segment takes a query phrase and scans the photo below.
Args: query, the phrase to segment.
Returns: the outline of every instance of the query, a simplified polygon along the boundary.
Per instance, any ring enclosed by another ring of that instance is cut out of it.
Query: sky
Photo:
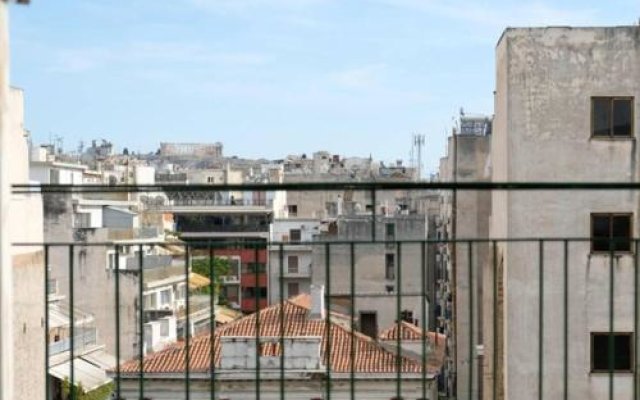
[[[32,0],[30,6],[11,6],[11,84],[26,90],[26,124],[36,143],[48,142],[51,137],[62,136],[65,150],[77,150],[80,141],[105,138],[118,147],[140,152],[156,151],[161,141],[184,142],[223,142],[225,155],[274,158],[323,150],[342,155],[373,157],[384,161],[409,160],[413,133],[426,135],[424,169],[434,171],[445,150],[446,137],[461,107],[468,113],[493,114],[494,48],[505,26],[592,25],[636,25],[640,10],[639,0],[543,0],[539,1],[425,0]]]

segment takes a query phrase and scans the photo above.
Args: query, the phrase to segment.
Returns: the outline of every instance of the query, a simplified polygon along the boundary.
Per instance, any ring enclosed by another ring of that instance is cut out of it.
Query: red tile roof
[[[434,351],[431,351],[427,358],[430,369],[443,364],[445,355],[446,341],[446,335],[433,332],[424,331],[419,327],[403,320],[400,324],[396,324],[384,331],[379,336],[379,340],[387,342],[396,342],[399,336],[401,341],[413,342],[420,341],[426,338],[427,342]]]
[[[327,346],[330,342],[329,362],[331,371],[340,373],[351,372],[351,339],[353,334],[355,345],[355,361],[353,368],[356,373],[397,373],[397,358],[394,353],[384,349],[372,339],[358,332],[353,332],[341,324],[331,321],[328,332],[326,320],[310,320],[308,316],[310,302],[307,295],[302,295],[277,305],[272,306],[216,329],[214,340],[215,367],[220,366],[220,337],[250,337],[256,335],[256,325],[260,327],[259,334],[263,337],[304,337],[311,336],[322,337],[321,355],[326,365],[327,357]],[[144,372],[149,373],[185,373],[185,342],[179,342],[157,353],[151,354],[144,358]],[[190,372],[209,372],[211,342],[209,334],[193,337],[190,344]],[[421,364],[407,357],[400,357],[400,370],[404,373],[418,373],[422,371]],[[139,360],[132,360],[121,366],[121,372],[125,374],[139,372]],[[267,353],[279,354],[279,349],[264,348]],[[283,313],[285,323],[281,327],[280,318]],[[434,368],[429,364],[429,372],[434,372]]]

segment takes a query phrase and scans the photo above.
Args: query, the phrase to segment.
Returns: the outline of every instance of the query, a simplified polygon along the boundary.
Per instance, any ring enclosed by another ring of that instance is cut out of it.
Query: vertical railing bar
[[[138,348],[139,356],[139,398],[144,400],[144,293],[144,268],[143,247],[140,243],[138,247],[138,264],[140,269],[140,273],[138,285],[139,297],[139,327],[138,325],[139,333],[139,350]]]
[[[474,314],[473,310],[474,306],[473,299],[474,294],[473,273],[473,241],[468,241],[468,264],[469,286],[469,360],[469,375],[468,396],[469,400],[473,400],[473,368],[474,360],[473,362],[474,332],[473,330],[474,326]]]
[[[69,245],[69,279],[70,311],[70,345],[71,343],[70,352],[70,396],[71,400],[76,400],[75,375],[75,359],[74,361],[75,353],[75,337],[74,304],[74,244]]]
[[[638,259],[638,241],[637,238],[634,242],[634,334],[633,338],[634,360],[633,370],[634,378],[633,385],[634,399],[638,399],[639,394],[638,391],[638,381],[639,377],[638,370],[640,361],[638,357],[638,348],[639,324],[639,308],[638,304],[639,300],[639,281],[638,270],[639,266]]]
[[[397,326],[396,345],[397,352],[396,353],[396,397],[401,400],[402,396],[402,382],[401,378],[402,372],[402,350],[401,346],[402,326],[402,315],[401,292],[402,282],[401,278],[402,262],[402,253],[401,242],[397,241],[396,244],[397,251],[396,294],[396,322]]]
[[[284,294],[284,248],[282,242],[279,246],[279,277],[280,307],[279,315],[280,331],[280,380],[279,384],[280,394],[280,400],[285,400],[285,345],[284,341],[285,331],[285,307],[287,303]]]
[[[214,250],[210,241],[209,240],[208,245],[209,268],[210,284],[210,339],[210,363],[209,367],[210,371],[210,400],[215,400],[216,389],[215,376],[215,331],[216,327],[215,312],[215,300],[217,297],[216,289],[215,258]]]
[[[421,319],[422,321],[421,326],[423,334],[422,341],[422,358],[421,362],[422,368],[421,367],[422,381],[422,399],[426,399],[427,388],[426,387],[427,361],[427,341],[429,336],[428,333],[426,303],[427,301],[426,284],[426,241],[424,241],[421,246],[421,289],[422,293],[421,304]],[[437,345],[437,328],[434,332],[436,336],[434,347],[435,352]]]
[[[493,377],[492,384],[493,388],[492,393],[493,400],[497,400],[497,388],[498,370],[497,366],[498,356],[498,314],[498,278],[497,274],[498,270],[497,255],[497,243],[494,239],[492,242],[492,249],[493,257],[492,255],[493,267],[493,330],[492,334],[493,338],[493,350],[492,373]]]
[[[44,293],[44,300],[45,305],[44,310],[45,314],[44,315],[45,327],[44,331],[45,335],[45,400],[50,400],[49,373],[49,369],[50,365],[49,360],[49,306],[48,297],[49,269],[49,253],[50,247],[46,243],[44,246],[44,279],[45,283],[44,288],[45,288]]]
[[[613,333],[614,331],[614,257],[614,240],[612,237],[609,241],[609,316],[608,352],[609,392],[609,400],[614,400],[614,365],[615,359],[614,355],[615,349],[615,342]]]
[[[569,314],[569,299],[568,295],[569,287],[569,282],[568,267],[569,255],[568,251],[569,243],[565,238],[563,251],[564,255],[563,266],[564,280],[563,278],[564,286],[563,294],[564,293],[563,305],[564,313],[564,339],[563,337],[564,345],[564,357],[563,364],[564,384],[563,391],[565,400],[569,399],[568,398],[568,338],[569,320],[568,322]]]
[[[355,246],[354,242],[350,242],[350,300],[351,304],[350,327],[351,331],[350,342],[350,399],[355,400],[355,359],[356,353],[355,328],[356,330],[355,321],[356,298],[355,295]]]
[[[326,242],[325,247],[326,256],[325,259],[326,277],[325,275],[326,297],[325,301],[326,303],[326,310],[320,310],[325,312],[326,346],[325,344],[326,366],[326,400],[331,400],[331,353],[332,349],[331,342],[331,322],[330,318],[331,302],[331,280],[330,257],[330,244]]]
[[[260,297],[259,272],[260,271],[259,262],[259,244],[256,242],[254,246],[254,276],[255,278],[254,308],[256,315],[256,323],[255,325],[256,329],[255,333],[256,339],[256,382],[255,386],[256,394],[256,400],[260,400],[261,396],[261,382],[260,375],[261,371],[260,364],[261,349],[260,342],[260,309],[259,305]]]
[[[543,398],[544,355],[544,279],[544,240],[539,240],[539,302],[538,306],[539,322],[538,356],[538,398],[542,400]]]
[[[185,244],[185,264],[184,268],[185,278],[185,396],[186,400],[190,400],[190,341],[191,337],[190,314],[190,307],[189,294],[190,290],[189,286],[190,264],[190,248],[188,244]]]
[[[120,246],[116,244],[115,249],[114,271],[115,291],[115,318],[116,316],[115,325],[116,335],[115,340],[116,362],[116,375],[115,379],[116,395],[119,400],[121,397],[121,380],[120,373],[121,375],[120,367],[121,361],[120,322],[120,261]]]

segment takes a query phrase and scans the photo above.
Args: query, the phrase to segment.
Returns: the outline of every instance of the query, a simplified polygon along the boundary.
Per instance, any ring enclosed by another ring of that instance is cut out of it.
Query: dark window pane
[[[631,360],[631,335],[617,335],[615,338],[615,370],[631,370],[632,365]]]
[[[609,247],[610,225],[609,227],[610,217],[607,215],[593,215],[592,218],[592,251],[609,251]]]
[[[608,369],[608,335],[598,334],[593,336],[592,350],[593,370],[598,370],[603,371]]]
[[[630,251],[631,247],[630,239],[631,233],[631,221],[629,216],[613,216],[612,223],[612,238],[614,241],[614,250],[619,251]]]
[[[625,100],[615,100],[613,104],[613,136],[632,136],[632,101],[627,99]]]
[[[609,359],[610,351],[613,351],[613,369],[617,371],[629,371],[632,369],[631,346],[632,336],[628,334],[614,334],[613,339],[613,348],[610,348],[609,333],[593,334],[592,349],[592,366],[594,371],[605,371],[609,370]]]
[[[593,136],[610,136],[611,116],[611,99],[605,98],[595,98],[592,100],[593,108]]]

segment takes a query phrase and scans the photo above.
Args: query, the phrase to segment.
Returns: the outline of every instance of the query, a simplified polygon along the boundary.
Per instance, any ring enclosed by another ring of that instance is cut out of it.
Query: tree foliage
[[[215,294],[220,295],[221,277],[227,275],[231,272],[231,267],[228,259],[225,259],[214,257],[213,262],[213,279],[212,279],[211,272],[210,257],[195,259],[192,262],[192,271],[196,273],[204,276],[212,280]],[[198,290],[204,294],[210,294],[211,287],[205,287]]]
[[[109,399],[113,391],[114,386],[112,382],[108,383],[86,393],[80,382],[76,386],[72,386],[68,378],[64,378],[66,379],[62,382],[62,390],[64,398],[71,398],[73,392],[75,400],[105,400]]]

